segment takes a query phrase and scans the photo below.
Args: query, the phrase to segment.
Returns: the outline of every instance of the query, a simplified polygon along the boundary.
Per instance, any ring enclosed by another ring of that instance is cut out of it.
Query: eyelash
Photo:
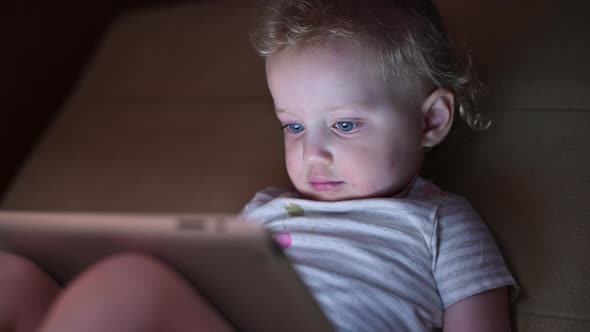
[[[358,128],[362,126],[362,122],[358,121],[352,121],[349,120],[345,121],[338,121],[331,127],[336,129],[340,132],[346,134],[348,134],[356,132]],[[339,123],[340,125],[343,123],[352,124],[352,128],[349,130],[341,130],[343,129],[338,127]]]
[[[349,120],[345,121],[338,121],[333,125],[330,127],[336,129],[339,133],[347,135],[355,132],[364,124],[360,121],[352,121]],[[280,129],[284,131],[286,129],[292,134],[297,134],[302,132],[305,128],[302,124],[296,123],[290,123],[283,125]],[[338,126],[340,125],[341,127],[343,123],[350,124],[352,124],[352,128],[349,130],[342,130],[342,128]],[[298,131],[292,127],[294,126],[299,126],[302,128]]]
[[[289,123],[282,126],[281,129],[282,130],[288,129],[288,130],[291,134],[295,134],[299,133],[304,129],[303,125],[296,123]],[[297,132],[294,132],[291,126],[293,126],[294,125],[298,125],[302,127],[302,130]]]

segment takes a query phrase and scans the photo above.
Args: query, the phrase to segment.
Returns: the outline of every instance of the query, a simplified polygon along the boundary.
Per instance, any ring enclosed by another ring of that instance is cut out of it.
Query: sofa
[[[149,212],[181,213],[202,212],[238,212],[257,190],[269,185],[280,186],[289,184],[282,157],[282,134],[272,111],[272,102],[265,82],[263,61],[251,50],[248,35],[256,14],[254,1],[211,0],[131,10],[121,15],[104,34],[99,47],[66,102],[13,181],[0,205],[2,209],[44,211]],[[495,122],[487,132],[470,132],[459,127],[446,142],[428,153],[423,174],[445,189],[466,196],[488,224],[521,288],[510,308],[515,331],[590,331],[590,154],[586,153],[590,137],[590,42],[587,35],[589,25],[576,8],[529,1],[520,4],[486,1],[476,6],[460,0],[439,3],[453,37],[470,42],[491,89],[482,106]],[[549,19],[541,22],[534,18],[544,13]]]

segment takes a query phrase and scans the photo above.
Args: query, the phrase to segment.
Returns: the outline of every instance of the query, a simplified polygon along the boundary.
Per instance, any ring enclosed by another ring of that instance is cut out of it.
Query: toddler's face
[[[418,171],[422,161],[422,136],[423,124],[418,107],[413,105],[410,97],[403,95],[398,87],[385,83],[367,61],[363,59],[362,52],[355,48],[334,43],[325,46],[299,49],[288,49],[267,58],[267,80],[274,100],[277,116],[284,127],[287,172],[297,190],[305,196],[313,199],[331,201],[370,197],[383,197],[395,194],[401,190]]]

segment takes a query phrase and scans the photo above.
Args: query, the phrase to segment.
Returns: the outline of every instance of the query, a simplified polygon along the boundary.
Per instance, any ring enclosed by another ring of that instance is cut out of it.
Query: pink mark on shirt
[[[291,246],[292,242],[292,239],[290,234],[288,233],[278,233],[273,236],[274,239],[279,245],[282,249],[285,249]]]

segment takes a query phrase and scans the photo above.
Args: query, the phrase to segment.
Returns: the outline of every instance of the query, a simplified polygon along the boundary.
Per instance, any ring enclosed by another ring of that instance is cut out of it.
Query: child
[[[445,192],[418,176],[425,150],[441,142],[449,131],[457,108],[473,127],[478,117],[470,115],[475,95],[469,71],[462,71],[453,60],[437,11],[429,1],[360,0],[340,1],[272,0],[255,41],[261,54],[266,57],[267,79],[285,135],[286,166],[295,191],[272,189],[258,193],[244,210],[244,216],[273,230],[296,269],[338,331],[426,331],[443,326],[445,331],[509,331],[506,286],[515,285],[485,225],[464,199]],[[184,280],[155,259],[130,253],[110,257],[88,269],[64,289],[60,289],[45,273],[21,257],[0,253],[0,331],[30,331],[39,326],[41,331],[223,331],[232,329]]]
[[[471,113],[479,87],[468,66],[464,68],[454,59],[437,10],[430,1],[386,0],[280,0],[271,2],[254,41],[259,53],[266,57],[267,80],[284,133],[287,171],[295,188],[293,192],[271,189],[261,192],[245,208],[244,215],[271,229],[333,325],[342,331],[425,331],[444,326],[444,331],[509,331],[506,286],[515,284],[486,227],[465,199],[443,191],[418,176],[425,150],[441,142],[450,130],[456,109],[460,109],[469,124],[475,127],[483,124]]]

